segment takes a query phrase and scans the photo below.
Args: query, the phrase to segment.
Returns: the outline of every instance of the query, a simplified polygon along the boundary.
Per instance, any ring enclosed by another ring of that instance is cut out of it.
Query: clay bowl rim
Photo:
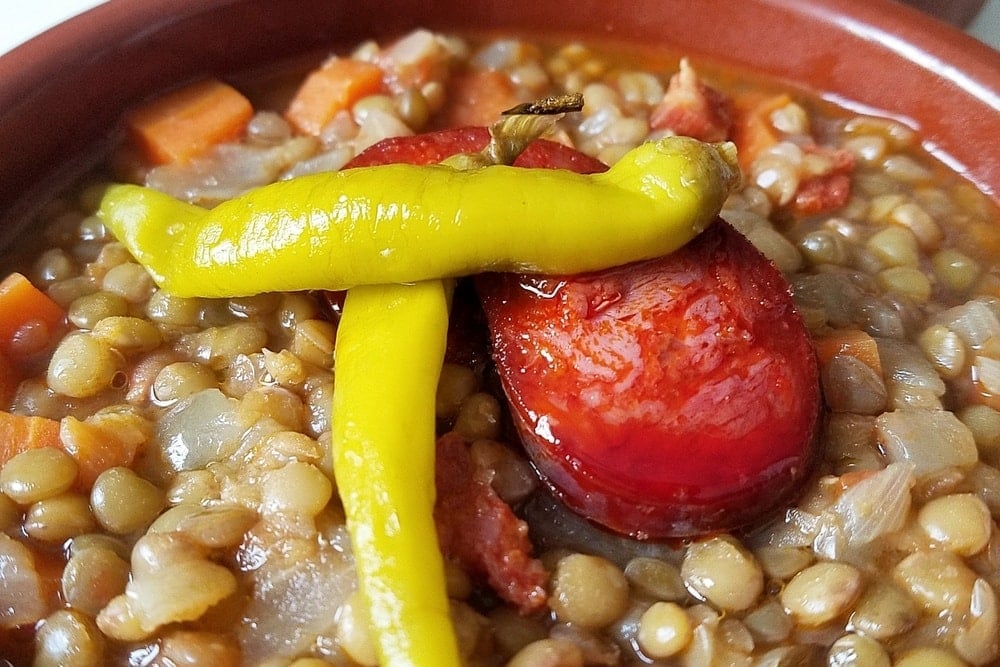
[[[95,145],[107,146],[120,111],[155,91],[204,74],[228,75],[312,49],[343,47],[365,36],[389,36],[420,25],[441,30],[523,29],[530,36],[546,33],[661,46],[753,72],[861,110],[896,117],[919,130],[926,148],[1000,203],[1000,162],[988,155],[1000,112],[1000,53],[951,26],[892,0],[636,0],[610,18],[603,0],[577,0],[573,12],[557,11],[561,3],[527,0],[511,11],[512,2],[432,2],[426,6],[419,0],[370,0],[352,9],[351,1],[283,0],[280,14],[325,9],[325,19],[293,41],[288,32],[295,21],[274,20],[274,4],[265,0],[110,0],[49,30],[0,57],[0,147],[0,218],[7,218],[0,233],[0,253],[23,226],[39,200],[95,160]],[[218,35],[220,18],[234,18],[263,31],[253,50],[245,39],[230,53],[212,39],[192,42],[192,34]],[[664,18],[697,6],[702,13],[733,18],[712,32],[712,47],[697,43],[698,34]],[[810,75],[804,77],[772,44],[787,37]],[[109,90],[109,74],[122,80],[120,98],[94,97]],[[895,93],[885,91],[897,77],[903,83]],[[48,117],[31,109],[32,103],[53,112]],[[394,12],[376,20],[379,6]],[[747,25],[754,25],[754,39],[747,39]],[[88,92],[88,81],[97,81],[96,92]],[[978,154],[970,143],[988,147]]]

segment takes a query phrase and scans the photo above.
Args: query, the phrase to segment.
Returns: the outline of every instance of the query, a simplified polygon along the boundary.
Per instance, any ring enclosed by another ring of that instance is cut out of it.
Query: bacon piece
[[[457,560],[467,571],[484,576],[501,598],[517,606],[522,614],[530,614],[543,608],[547,600],[546,586],[547,574],[539,560],[532,558],[527,524],[516,516],[508,505],[499,498],[490,485],[491,471],[475,465],[461,436],[451,431],[437,441],[436,485],[438,494],[434,514],[442,550],[447,557]]]
[[[849,151],[815,146],[807,148],[807,152],[822,155],[830,161],[830,168],[823,173],[804,179],[800,183],[792,201],[791,207],[794,213],[801,216],[814,215],[835,210],[846,204],[850,196],[851,190],[850,175],[855,166],[855,158]]]
[[[726,140],[729,135],[732,124],[732,101],[725,94],[703,83],[686,59],[681,59],[679,71],[670,79],[664,98],[651,113],[650,124],[653,129],[662,130],[669,130],[679,135],[688,136],[707,142],[717,142]]]
[[[399,93],[411,88],[418,88],[432,82],[446,80],[452,55],[443,40],[427,30],[417,30],[390,44],[374,55],[373,62],[385,72],[385,84],[393,92]]]

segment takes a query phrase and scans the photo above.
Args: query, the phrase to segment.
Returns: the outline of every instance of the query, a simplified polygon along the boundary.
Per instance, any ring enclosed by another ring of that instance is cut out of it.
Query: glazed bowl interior
[[[995,199],[1000,199],[1000,163],[992,155],[1000,97],[1000,54],[956,30],[890,0],[625,0],[616,3],[582,0],[571,7],[552,1],[438,0],[429,4],[420,0],[352,2],[348,0],[283,0],[280,11],[268,0],[112,0],[0,57],[0,147],[0,253],[7,252],[46,193],[85,168],[114,137],[115,124],[124,108],[156,92],[203,75],[229,76],[307,53],[328,52],[366,38],[392,36],[417,26],[446,30],[577,37],[698,57],[758,77],[772,78],[858,109],[898,118],[919,130],[927,148]]]

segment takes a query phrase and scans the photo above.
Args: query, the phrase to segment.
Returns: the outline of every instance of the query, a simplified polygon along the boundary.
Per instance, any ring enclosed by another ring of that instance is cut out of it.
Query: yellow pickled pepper
[[[414,666],[457,667],[460,663],[446,595],[443,563],[434,522],[435,394],[444,355],[448,323],[451,281],[432,280],[409,285],[360,286],[348,290],[336,339],[333,440],[335,476],[348,521],[361,592],[367,606],[381,664],[394,667]]]
[[[112,185],[102,202],[100,215],[112,232],[150,272],[161,287],[178,296],[233,297],[265,292],[316,289],[339,290],[362,284],[402,283],[494,271],[565,274],[597,270],[664,255],[685,244],[713,220],[740,177],[733,144],[705,144],[686,137],[670,137],[633,148],[605,173],[582,175],[565,170],[522,168],[498,165],[466,171],[443,165],[392,164],[310,175],[267,185],[208,210],[179,201],[163,193],[133,185]]]

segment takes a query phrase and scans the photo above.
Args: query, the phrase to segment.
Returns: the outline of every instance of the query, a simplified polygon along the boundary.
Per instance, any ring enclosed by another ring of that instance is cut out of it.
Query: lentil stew
[[[737,142],[745,181],[724,205],[721,217],[747,237],[785,275],[816,349],[827,416],[819,436],[823,461],[797,501],[747,530],[678,542],[629,539],[600,529],[563,507],[541,482],[517,442],[470,296],[459,287],[455,307],[473,310],[468,330],[459,331],[437,388],[438,475],[480,481],[470,493],[496,510],[504,528],[531,538],[521,576],[540,577],[548,603],[526,611],[505,599],[499,584],[459,559],[446,560],[446,587],[463,660],[469,665],[596,665],[991,664],[998,660],[1000,557],[1000,286],[1000,216],[990,199],[926,155],[914,130],[894,120],[855,114],[768,82],[741,80],[688,59],[655,66],[579,43],[552,45],[507,38],[484,40],[417,31],[390,43],[365,42],[344,57],[379,69],[379,84],[311,127],[285,111],[303,76],[240,85],[255,109],[239,135],[189,160],[154,165],[126,142],[104,169],[47,205],[39,217],[47,247],[17,268],[30,279],[32,309],[65,317],[28,316],[0,346],[6,419],[0,486],[2,576],[0,652],[12,664],[376,665],[329,453],[338,303],[334,294],[269,293],[229,299],[181,298],[163,291],[94,215],[108,179],[136,181],[206,207],[272,181],[340,167],[385,138],[445,127],[489,124],[503,108],[555,93],[583,92],[584,110],[560,119],[549,137],[610,165],[639,143],[672,133]]]

